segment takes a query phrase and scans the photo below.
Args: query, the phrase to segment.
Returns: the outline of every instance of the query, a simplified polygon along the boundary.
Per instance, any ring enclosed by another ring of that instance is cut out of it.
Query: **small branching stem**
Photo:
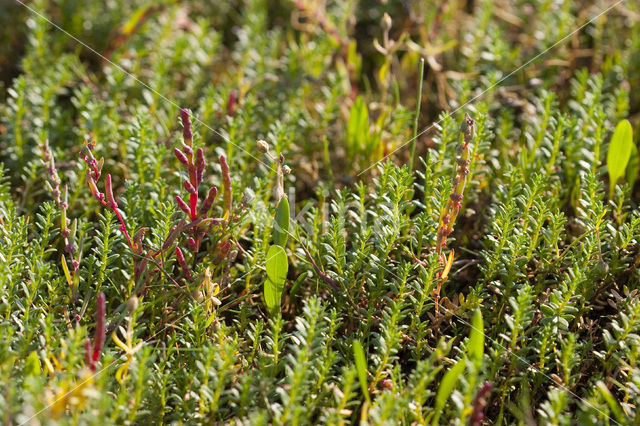
[[[462,206],[462,203],[469,173],[469,166],[471,159],[471,145],[474,135],[474,120],[466,113],[460,127],[463,138],[462,142],[457,149],[458,154],[453,182],[453,186],[449,197],[440,217],[437,234],[436,253],[439,261],[444,265],[446,258],[442,250],[446,247],[446,238],[451,234],[456,219]],[[440,272],[434,296],[436,313],[438,313],[441,287],[446,279],[447,275]]]

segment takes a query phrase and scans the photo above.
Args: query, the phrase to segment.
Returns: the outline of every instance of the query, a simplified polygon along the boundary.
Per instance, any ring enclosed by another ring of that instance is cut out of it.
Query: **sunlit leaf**
[[[277,206],[272,235],[273,235],[273,244],[283,247],[287,244],[289,228],[290,211],[289,204],[287,197],[285,196],[280,201]]]
[[[484,340],[485,336],[484,331],[483,317],[480,309],[477,309],[474,314],[468,344],[468,353],[470,360],[479,366],[482,362],[484,351]]]
[[[438,424],[439,417],[443,410],[447,401],[466,366],[466,359],[463,358],[451,367],[445,374],[440,384],[436,397],[434,409],[435,413],[432,423],[434,425]]]
[[[632,135],[632,127],[628,120],[622,120],[617,125],[610,142],[607,155],[607,166],[609,174],[610,186],[610,197],[612,197],[617,182],[625,175],[625,171],[630,158],[633,146]]]
[[[356,339],[353,343],[354,358],[361,388],[364,395],[367,401],[370,402],[370,396],[368,391],[367,378],[367,369],[366,360],[363,348],[361,343]]]
[[[279,313],[281,300],[288,271],[288,261],[284,248],[274,245],[269,248],[267,255],[266,264],[267,279],[264,284],[264,296],[267,307],[272,314]]]

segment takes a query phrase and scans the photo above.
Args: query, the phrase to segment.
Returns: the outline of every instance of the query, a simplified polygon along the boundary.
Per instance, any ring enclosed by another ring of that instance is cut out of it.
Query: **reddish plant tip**
[[[204,152],[202,148],[198,148],[196,152],[196,160],[195,165],[198,170],[203,170],[205,166]]]
[[[197,192],[194,186],[189,181],[185,180],[183,184],[184,189],[191,194],[197,194]]]
[[[106,184],[106,197],[110,207],[115,210],[118,206],[113,195],[112,186],[111,175],[107,173]]]
[[[185,154],[178,148],[174,148],[174,153],[177,159],[183,164],[187,166],[189,165],[189,162]]]
[[[104,196],[98,189],[94,179],[89,169],[87,169],[86,172],[86,177],[89,188],[91,193],[94,197],[95,198],[102,203],[104,199]]]
[[[176,196],[176,201],[178,205],[183,212],[187,214],[190,214],[190,210],[188,206],[184,200],[179,196]]]
[[[484,414],[484,410],[488,402],[488,398],[491,390],[493,386],[492,382],[486,381],[480,388],[477,393],[475,397],[472,405],[473,409],[472,413],[469,419],[469,426],[480,426],[483,424]]]
[[[181,110],[181,119],[183,127],[183,137],[185,142],[188,146],[192,145],[193,136],[192,131],[192,125],[190,117],[190,110],[186,108]]]
[[[94,337],[94,341],[92,359],[94,363],[98,361],[101,351],[104,345],[106,334],[105,324],[106,314],[106,298],[104,293],[100,292],[97,297],[96,316],[96,328]]]
[[[92,371],[95,371],[95,364],[92,362],[92,358],[91,343],[89,339],[85,342],[84,349],[85,347],[85,360],[86,364],[88,364]]]
[[[189,237],[188,242],[188,246],[191,251],[195,253],[196,251],[197,253],[197,246],[196,241],[193,237]]]
[[[228,116],[232,116],[234,115],[235,105],[237,101],[237,92],[234,88],[229,94],[227,105],[227,114]]]
[[[189,268],[187,264],[184,256],[180,248],[176,247],[175,251],[177,260],[179,265],[189,280],[193,281],[193,279]]]
[[[209,211],[210,210],[217,195],[217,188],[214,186],[209,190],[208,195],[203,202],[200,208],[200,209],[199,213],[202,215],[206,215]]]

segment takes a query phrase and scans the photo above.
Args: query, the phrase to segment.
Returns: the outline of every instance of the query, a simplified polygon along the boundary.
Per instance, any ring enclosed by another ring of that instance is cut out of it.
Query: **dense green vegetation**
[[[464,1],[182,0],[141,1],[6,0],[0,10],[0,422],[7,424],[239,423],[246,424],[640,424],[640,195],[638,141],[640,120],[640,4],[635,1],[468,0]]]

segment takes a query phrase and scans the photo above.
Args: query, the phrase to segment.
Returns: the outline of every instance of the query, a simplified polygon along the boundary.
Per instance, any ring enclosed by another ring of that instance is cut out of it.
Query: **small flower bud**
[[[289,166],[285,165],[284,165],[282,169],[283,173],[286,175],[290,174],[291,172],[291,168]]]
[[[257,146],[258,150],[264,153],[268,153],[269,151],[269,145],[266,141],[262,140],[258,140],[257,142]]]
[[[382,27],[383,31],[387,32],[391,29],[392,25],[392,20],[389,14],[385,12],[382,19]]]
[[[127,309],[130,314],[134,312],[137,308],[139,303],[139,299],[135,295],[131,297],[130,297],[127,302]]]

